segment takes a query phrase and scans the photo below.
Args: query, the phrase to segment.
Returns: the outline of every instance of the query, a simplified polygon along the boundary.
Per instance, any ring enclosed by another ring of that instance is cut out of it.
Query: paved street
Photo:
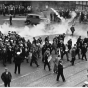
[[[47,67],[45,71],[43,68],[43,64],[40,58],[38,61],[38,62],[40,66],[37,68],[35,64],[33,64],[33,68],[32,66],[31,68],[29,63],[26,63],[26,61],[23,62],[21,66],[21,73],[20,75],[16,74],[15,76],[14,71],[14,63],[10,64],[7,63],[7,67],[12,74],[12,76],[13,78],[12,77],[11,87],[78,87],[83,85],[84,81],[88,80],[87,79],[87,75],[86,77],[87,71],[86,71],[88,67],[88,61],[83,60],[83,61],[76,58],[75,66],[71,66],[71,63],[67,61],[66,60],[66,56],[64,56],[64,62],[63,60],[64,69],[64,73],[66,80],[67,81],[63,83],[62,79],[60,77],[60,81],[58,83],[56,80],[57,75],[53,73],[53,59],[56,57],[55,56],[53,52],[52,56],[53,54],[53,58],[51,62],[51,65],[52,71],[50,72],[49,73],[48,69]],[[26,18],[22,18],[23,20],[13,20],[13,26],[16,27],[22,27],[26,26],[24,24],[24,20]],[[5,18],[2,16],[0,17],[1,21],[0,19],[0,24],[2,24],[6,21],[9,22],[8,19],[8,17],[5,17]],[[4,70],[4,68],[2,64],[2,61],[0,61],[0,76],[1,74]],[[3,84],[0,78],[0,86],[3,86]],[[50,40],[51,39],[55,36],[50,36]],[[87,53],[87,59],[88,57],[88,51]],[[44,40],[44,35],[43,38]],[[5,20],[6,19],[8,20]],[[71,60],[71,57],[70,58]]]
[[[64,73],[66,80],[65,84],[64,82],[63,84],[61,77],[59,82],[56,81],[56,74],[53,73],[53,64],[51,60],[51,66],[52,70],[50,73],[46,67],[46,69],[44,72],[43,68],[43,64],[40,59],[39,62],[38,60],[40,66],[38,69],[35,65],[32,67],[30,67],[28,63],[27,65],[26,62],[23,62],[22,64],[21,71],[21,75],[15,75],[14,72],[14,65],[11,65],[7,66],[11,72],[13,76],[13,81],[11,82],[11,86],[14,87],[60,87],[58,86],[63,87],[67,87],[82,86],[83,83],[85,83],[83,82],[87,80],[86,73],[88,71],[86,71],[88,67],[88,61],[82,60],[84,61],[80,60],[77,59],[75,63],[75,66],[71,66],[71,63],[66,61],[64,56],[64,63],[63,61],[64,67]],[[0,68],[3,70],[3,67]],[[1,70],[0,72],[1,74]],[[1,86],[3,86],[2,84]]]

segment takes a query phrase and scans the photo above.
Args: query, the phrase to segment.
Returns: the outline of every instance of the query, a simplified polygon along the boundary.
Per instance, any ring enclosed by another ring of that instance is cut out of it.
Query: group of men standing
[[[27,6],[19,5],[11,4],[7,5],[3,4],[0,6],[0,14],[4,14],[2,15],[6,16],[6,14],[10,14],[14,16],[15,18],[15,15],[18,15],[16,14],[21,15],[26,15],[26,13],[28,13],[32,12],[32,10],[31,6]]]

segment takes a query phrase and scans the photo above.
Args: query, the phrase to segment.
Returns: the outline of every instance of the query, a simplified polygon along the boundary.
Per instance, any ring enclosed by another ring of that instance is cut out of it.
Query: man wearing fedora
[[[7,87],[7,86],[10,87],[10,84],[12,77],[11,73],[9,72],[7,68],[5,68],[5,72],[2,73],[1,78],[4,83],[4,86]]]

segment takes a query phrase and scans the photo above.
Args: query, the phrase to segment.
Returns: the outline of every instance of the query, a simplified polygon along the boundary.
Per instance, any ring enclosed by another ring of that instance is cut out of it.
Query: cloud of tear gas
[[[46,35],[63,34],[61,33],[71,34],[70,30],[69,29],[70,25],[69,27],[69,23],[73,21],[73,20],[76,15],[76,13],[74,11],[70,13],[71,15],[71,19],[69,19],[65,20],[62,16],[61,18],[57,11],[52,8],[51,8],[54,13],[61,19],[61,22],[59,23],[54,23],[54,24],[46,22],[45,20],[45,22],[41,22],[41,23],[35,26],[29,27],[28,26],[17,28],[18,27],[9,26],[9,24],[5,23],[2,25],[0,25],[0,31],[2,31],[2,33],[7,34],[9,30],[10,31],[15,31],[20,35],[23,37],[25,37],[27,39],[31,39],[32,41],[32,37],[41,36]],[[67,40],[71,38],[72,40],[72,37],[66,37],[67,39],[66,40]],[[73,40],[75,43],[75,38]],[[64,41],[66,42],[68,41],[66,41]]]
[[[50,8],[57,16],[57,17],[61,19],[62,22],[66,21],[65,20],[62,16],[61,18],[59,14],[54,8]]]

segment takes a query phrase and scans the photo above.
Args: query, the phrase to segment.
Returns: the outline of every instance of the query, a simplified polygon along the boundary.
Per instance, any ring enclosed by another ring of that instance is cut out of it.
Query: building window
[[[79,4],[79,1],[76,1],[76,4]]]
[[[80,1],[80,5],[82,5],[82,1]]]
[[[86,5],[86,1],[83,1],[83,5]]]

